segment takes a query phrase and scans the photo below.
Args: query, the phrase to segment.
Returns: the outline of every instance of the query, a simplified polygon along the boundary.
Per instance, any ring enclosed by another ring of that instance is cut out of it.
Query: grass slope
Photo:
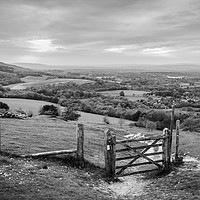
[[[146,99],[146,97],[143,97],[143,94],[147,92],[144,91],[130,90],[123,90],[124,91],[125,96],[123,96],[129,100],[134,101],[142,99]],[[98,92],[104,95],[111,96],[119,96],[119,94],[122,90],[112,90],[110,91],[106,91]],[[134,96],[132,95],[135,94]]]
[[[7,87],[9,87],[11,89],[16,89],[14,90],[22,89],[26,89],[28,87],[33,87],[31,86],[37,87],[50,84],[57,84],[62,83],[73,82],[79,85],[86,83],[89,83],[94,81],[82,79],[72,79],[62,78],[50,79],[46,80],[46,76],[39,77],[35,76],[28,76],[21,79],[21,80],[25,82],[25,83],[14,84],[6,86]]]
[[[70,167],[68,160],[64,156],[60,161],[56,158],[55,162],[47,159],[41,160],[24,159],[8,157],[1,153],[0,162],[0,199],[9,199],[13,200],[18,199],[67,199],[72,200],[77,199],[128,199],[132,200],[137,199],[162,199],[166,200],[171,199],[198,199],[200,193],[199,176],[199,172],[195,163],[191,162],[186,162],[182,167],[177,169],[167,176],[161,177],[135,176],[123,179],[119,182],[109,184],[105,182],[100,175],[102,171],[98,168],[91,168],[91,164],[82,170]],[[75,132],[76,122],[65,122],[58,119],[35,115],[34,117],[26,120],[8,119],[0,119],[1,124],[2,146],[3,152],[19,154],[25,154],[53,150],[76,148],[76,136]],[[116,135],[118,139],[122,138],[124,134],[141,132],[148,134],[153,134],[146,130],[135,127],[130,130],[126,124],[122,127],[116,124],[107,125],[89,119],[90,123],[85,119],[84,127],[85,139],[85,158],[92,163],[104,168],[103,141],[105,129],[110,128]],[[200,135],[197,133],[180,132],[180,150],[192,156],[199,157],[200,148],[198,144],[200,143]],[[45,102],[26,100],[14,100],[12,106],[20,105],[21,101],[21,107],[26,106],[27,109],[31,109],[34,104],[34,109],[42,103],[47,104]],[[140,182],[146,183],[141,193],[137,193],[134,189],[135,183],[138,187]],[[154,134],[163,134],[159,131],[155,131]]]

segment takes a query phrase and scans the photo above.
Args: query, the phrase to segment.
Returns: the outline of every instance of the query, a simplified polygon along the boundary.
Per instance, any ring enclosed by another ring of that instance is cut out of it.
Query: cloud
[[[106,53],[115,53],[129,55],[138,54],[136,55],[143,54],[141,55],[159,56],[168,56],[173,54],[171,53],[176,51],[175,50],[171,48],[167,47],[161,47],[161,44],[157,44],[157,46],[155,46],[155,43],[145,43],[147,44],[139,45],[123,45],[121,46],[108,48],[103,51]]]
[[[54,45],[52,40],[50,39],[34,39],[36,40],[31,40],[27,41],[27,43],[31,44],[27,46],[33,51],[40,52],[46,52],[57,51],[62,49],[62,50],[66,49],[65,47],[61,46]]]
[[[170,54],[176,50],[173,50],[166,47],[158,47],[156,48],[147,48],[142,50],[141,53],[147,55],[162,56],[167,56],[172,55]]]
[[[55,57],[55,62],[59,61],[62,55],[67,63],[69,56],[74,57],[74,64],[80,58],[87,55],[89,60],[92,55],[96,54],[97,62],[102,59],[102,53],[109,62],[117,62],[117,56],[133,55],[132,62],[135,61],[134,56],[138,56],[141,61],[148,56],[157,57],[162,57],[173,55],[178,56],[182,63],[186,58],[184,55],[189,53],[192,60],[192,54],[199,51],[200,38],[199,34],[200,30],[200,4],[199,0],[153,0],[149,1],[143,0],[106,0],[102,1],[96,0],[86,0],[82,1],[78,0],[44,0],[40,1],[30,0],[0,0],[0,25],[1,29],[0,36],[0,50],[6,57],[18,54],[30,56],[30,52],[35,56],[42,54],[50,55],[52,61]]]

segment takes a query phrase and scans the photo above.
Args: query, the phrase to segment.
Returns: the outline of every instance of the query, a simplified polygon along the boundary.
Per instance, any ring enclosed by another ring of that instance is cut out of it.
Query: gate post
[[[77,144],[77,148],[76,155],[78,161],[81,167],[84,167],[84,129],[83,124],[77,124],[76,129]]]
[[[163,136],[164,134],[165,138],[163,141],[163,147],[162,145],[163,151],[163,166],[164,164],[163,169],[164,171],[168,171],[170,170],[171,154],[171,135],[172,135],[171,131],[167,128],[166,127],[163,131]]]
[[[112,135],[110,130],[108,128],[105,132],[105,145],[104,149],[105,159],[105,168],[107,176],[108,176],[112,178],[116,177],[115,176],[116,171],[115,170],[116,148],[116,136],[114,136]]]
[[[180,126],[180,120],[177,120],[176,123],[176,142],[175,157],[175,162],[180,162],[179,157],[179,140]]]

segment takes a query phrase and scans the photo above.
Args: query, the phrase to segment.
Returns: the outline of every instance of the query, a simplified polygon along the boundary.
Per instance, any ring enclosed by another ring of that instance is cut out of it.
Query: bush
[[[125,96],[124,91],[122,91],[118,94],[121,96]]]
[[[58,116],[59,115],[58,110],[58,108],[56,106],[52,105],[45,105],[39,110],[39,114],[41,115],[45,115]]]
[[[190,117],[184,121],[181,126],[181,128],[185,131],[196,132],[200,132],[200,119],[198,118]]]
[[[0,102],[0,109],[5,109],[6,111],[9,110],[9,107],[6,103]]]
[[[73,108],[66,107],[62,113],[62,117],[61,118],[66,121],[71,120],[78,120],[78,119],[81,115],[76,112],[76,110],[75,112]]]

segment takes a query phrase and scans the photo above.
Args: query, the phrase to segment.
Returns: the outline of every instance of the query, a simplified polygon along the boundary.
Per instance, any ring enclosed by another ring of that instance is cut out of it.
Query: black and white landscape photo
[[[0,0],[0,200],[163,200],[195,200],[200,199],[200,0]]]

